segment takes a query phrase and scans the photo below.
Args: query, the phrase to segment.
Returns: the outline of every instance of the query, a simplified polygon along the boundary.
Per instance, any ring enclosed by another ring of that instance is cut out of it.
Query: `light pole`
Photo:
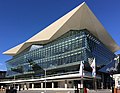
[[[13,76],[14,78],[14,83],[13,86],[15,90],[15,75]]]
[[[46,68],[44,69],[45,73],[45,93],[46,93]]]

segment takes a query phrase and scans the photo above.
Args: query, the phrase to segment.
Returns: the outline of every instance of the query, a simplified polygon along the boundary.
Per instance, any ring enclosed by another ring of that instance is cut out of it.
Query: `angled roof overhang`
[[[28,47],[33,44],[45,44],[59,37],[65,33],[71,30],[77,30],[86,29],[88,30],[100,40],[107,48],[113,52],[115,52],[120,49],[120,48],[115,42],[112,38],[107,32],[105,29],[95,16],[89,8],[85,3],[83,3],[77,7],[59,19],[41,31],[37,34],[32,37],[23,43],[3,53],[4,54],[10,55],[14,55],[18,54]]]

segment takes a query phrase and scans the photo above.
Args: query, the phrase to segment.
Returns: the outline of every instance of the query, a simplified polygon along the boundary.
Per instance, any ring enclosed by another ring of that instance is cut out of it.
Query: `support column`
[[[67,88],[67,80],[65,80],[65,88]]]
[[[24,90],[24,84],[21,84],[21,90]]]
[[[34,83],[32,83],[32,88],[34,88]]]
[[[41,88],[43,88],[43,83],[41,83]]]
[[[81,83],[80,87],[83,88],[83,79],[81,79]]]
[[[27,83],[26,84],[27,91],[29,89],[29,85],[31,84]]]
[[[104,74],[102,72],[102,79],[101,77],[102,81],[101,84],[101,88],[104,89]]]
[[[24,86],[24,90],[27,90],[26,85],[25,83]]]
[[[54,82],[52,82],[52,88],[54,88]]]
[[[10,89],[10,86],[7,88]]]
[[[103,89],[103,82],[101,82],[101,89]]]
[[[117,88],[118,82],[118,78],[116,76],[115,78],[115,88]]]
[[[20,90],[20,86],[18,84],[17,89],[18,90]]]
[[[78,88],[81,88],[81,84],[78,83]]]

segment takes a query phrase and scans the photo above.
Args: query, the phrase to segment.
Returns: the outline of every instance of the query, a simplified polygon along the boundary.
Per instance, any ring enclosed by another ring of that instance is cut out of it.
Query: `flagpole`
[[[97,91],[97,84],[96,73],[96,62],[95,65],[95,77],[94,75],[95,83],[95,91]],[[95,57],[94,60],[95,62]]]
[[[94,77],[94,79],[95,83],[94,81],[95,87],[95,91],[97,91],[97,84],[96,77]]]
[[[96,77],[93,77],[93,88],[96,92],[97,90],[97,88]]]
[[[96,66],[95,59],[94,57],[92,64],[91,63],[92,70],[92,74],[94,87],[94,90],[97,91],[97,87],[96,76]]]
[[[83,90],[83,71],[84,65],[82,60],[81,64],[82,62],[82,70],[81,81],[81,87]]]
[[[83,75],[81,78],[81,88],[83,88]]]
[[[80,88],[83,88],[83,70],[84,66],[83,61],[81,61],[80,68],[79,72],[81,77],[81,81]]]

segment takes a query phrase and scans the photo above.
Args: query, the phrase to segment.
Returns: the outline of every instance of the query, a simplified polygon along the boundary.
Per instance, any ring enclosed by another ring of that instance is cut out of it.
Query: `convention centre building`
[[[110,88],[110,78],[108,74],[100,72],[99,70],[111,62],[115,61],[114,58],[116,57],[115,52],[120,49],[120,48],[108,33],[89,8],[86,4],[87,3],[82,3],[74,9],[60,18],[38,33],[26,41],[2,53],[13,57],[10,60],[6,61],[7,69],[6,77],[12,79],[12,78],[15,80],[5,81],[0,83],[13,84],[15,84],[20,87],[25,89],[36,88],[42,89],[45,88],[67,88],[71,89],[76,87],[76,86],[80,87],[81,85],[80,66],[81,62],[85,63],[84,64],[83,86],[91,89],[95,86],[93,84],[92,69],[90,66],[92,62],[92,61],[95,57],[96,69],[96,74],[97,88]]]

